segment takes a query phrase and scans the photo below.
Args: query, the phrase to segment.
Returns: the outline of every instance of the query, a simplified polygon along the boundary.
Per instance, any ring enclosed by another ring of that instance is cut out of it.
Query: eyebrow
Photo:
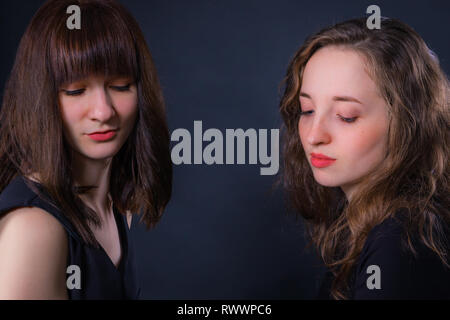
[[[359,100],[351,96],[335,96],[331,99],[334,101],[352,102],[353,102],[361,104],[363,103],[359,101]],[[302,97],[304,97],[312,100],[311,96],[309,94],[302,92],[301,91],[299,95]]]

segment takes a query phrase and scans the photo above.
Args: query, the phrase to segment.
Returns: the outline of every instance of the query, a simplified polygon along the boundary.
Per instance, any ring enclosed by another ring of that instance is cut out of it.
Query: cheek
[[[60,99],[59,108],[64,126],[70,131],[73,130],[77,123],[78,122],[79,122],[83,115],[82,114],[82,108],[81,108],[74,102],[65,101],[64,99]]]
[[[118,97],[115,101],[115,105],[117,110],[124,119],[130,119],[130,120],[134,119],[137,113],[137,99],[136,95],[129,95],[131,96]]]
[[[304,118],[302,120],[301,116],[299,119],[297,129],[298,127],[298,133],[301,143],[303,146],[304,147],[305,145],[308,127],[307,129],[307,123]]]
[[[358,132],[352,138],[353,143],[344,144],[344,148],[346,148],[350,156],[351,154],[353,158],[356,158],[361,166],[366,166],[375,164],[383,158],[386,146],[387,135],[387,131],[385,127],[381,126],[374,126],[372,127],[363,129]]]

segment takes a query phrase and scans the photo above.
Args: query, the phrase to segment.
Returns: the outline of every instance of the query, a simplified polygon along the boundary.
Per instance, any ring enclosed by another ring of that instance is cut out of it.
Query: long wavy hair
[[[78,80],[93,74],[105,76],[111,75],[128,76],[135,80],[138,98],[138,116],[133,129],[125,143],[111,161],[111,174],[109,188],[111,199],[120,213],[124,214],[128,211],[142,216],[139,222],[144,221],[148,230],[158,222],[171,196],[172,184],[172,166],[169,147],[170,142],[163,98],[156,71],[149,49],[137,22],[123,6],[113,0],[49,0],[35,14],[22,37],[11,73],[5,89],[0,116],[0,193],[16,175],[38,174],[40,182],[50,199],[31,183],[27,182],[35,191],[59,208],[72,223],[85,241],[96,247],[100,247],[87,222],[100,227],[101,222],[97,214],[83,203],[78,195],[87,192],[97,186],[74,186],[74,173],[72,169],[72,151],[64,137],[62,118],[58,104],[58,90],[62,84]],[[81,10],[81,29],[69,30],[65,24],[70,15],[65,12],[70,5],[78,5]]]
[[[437,56],[429,49],[421,37],[410,27],[396,19],[382,18],[381,29],[368,30],[365,17],[346,21],[324,29],[306,39],[291,61],[284,82],[284,91],[279,106],[283,121],[283,164],[281,180],[287,191],[289,202],[305,220],[307,234],[328,268],[334,273],[331,294],[334,299],[349,299],[350,276],[369,233],[373,227],[400,211],[406,215],[402,219],[405,229],[403,243],[415,255],[413,240],[417,238],[438,255],[444,264],[449,267],[447,234],[450,223],[449,170],[449,80],[440,67]],[[321,186],[315,180],[299,138],[298,125],[301,109],[299,97],[303,73],[307,62],[318,49],[331,45],[354,50],[366,58],[368,73],[376,84],[387,105],[389,117],[389,125],[387,149],[384,161],[377,171],[365,177],[349,202],[341,189]]]

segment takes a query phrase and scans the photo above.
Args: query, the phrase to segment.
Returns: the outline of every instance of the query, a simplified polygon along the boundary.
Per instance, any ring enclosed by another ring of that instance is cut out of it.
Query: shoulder
[[[404,228],[402,222],[393,217],[392,217],[385,220],[381,223],[377,225],[370,231],[368,235],[362,252],[367,254],[377,252],[381,250],[387,254],[397,253],[406,249],[402,245],[402,241],[404,234]]]
[[[6,231],[7,232],[12,231],[26,231],[28,236],[22,238],[26,239],[30,236],[35,235],[42,237],[44,240],[49,238],[52,239],[57,236],[61,237],[66,234],[64,228],[58,220],[53,215],[41,208],[32,206],[25,207],[20,207],[12,209],[5,213],[0,220],[0,228],[5,230],[2,233],[2,239]]]
[[[356,265],[354,288],[354,297],[358,299],[370,299],[374,298],[385,299],[420,298],[450,298],[450,292],[446,285],[450,279],[450,270],[441,261],[437,255],[420,241],[417,236],[413,236],[411,240],[416,253],[411,252],[407,245],[404,225],[399,217],[387,219],[372,229],[367,238]],[[379,288],[368,285],[368,281],[379,281]]]
[[[57,219],[44,210],[36,207],[22,207],[8,211],[0,220],[0,298],[7,299],[39,299],[63,297],[65,290],[65,272],[68,249],[68,243],[66,231]]]

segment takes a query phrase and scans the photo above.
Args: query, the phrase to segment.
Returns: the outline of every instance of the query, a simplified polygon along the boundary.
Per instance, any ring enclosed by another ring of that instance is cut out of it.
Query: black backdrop
[[[187,128],[193,135],[193,121],[202,120],[204,129],[218,127],[224,134],[226,128],[279,128],[281,121],[278,111],[279,94],[278,87],[291,57],[309,34],[334,23],[354,17],[366,16],[366,8],[373,3],[379,5],[382,15],[402,20],[419,32],[431,49],[437,53],[445,72],[450,73],[450,45],[448,41],[450,2],[446,1],[335,1],[278,1],[256,0],[252,1],[220,0],[163,1],[123,0],[122,2],[137,19],[145,35],[156,64],[166,99],[169,125],[171,132],[177,128]],[[133,222],[133,234],[137,252],[138,269],[145,299],[313,299],[324,268],[311,250],[306,252],[301,223],[295,223],[284,204],[282,189],[271,190],[277,176],[260,176],[259,171],[260,165],[203,165],[174,165],[173,196],[161,222],[155,229],[146,232],[144,226]],[[4,85],[10,71],[20,38],[32,16],[43,1],[10,1],[0,3],[0,33],[2,41],[0,79],[2,94]]]

